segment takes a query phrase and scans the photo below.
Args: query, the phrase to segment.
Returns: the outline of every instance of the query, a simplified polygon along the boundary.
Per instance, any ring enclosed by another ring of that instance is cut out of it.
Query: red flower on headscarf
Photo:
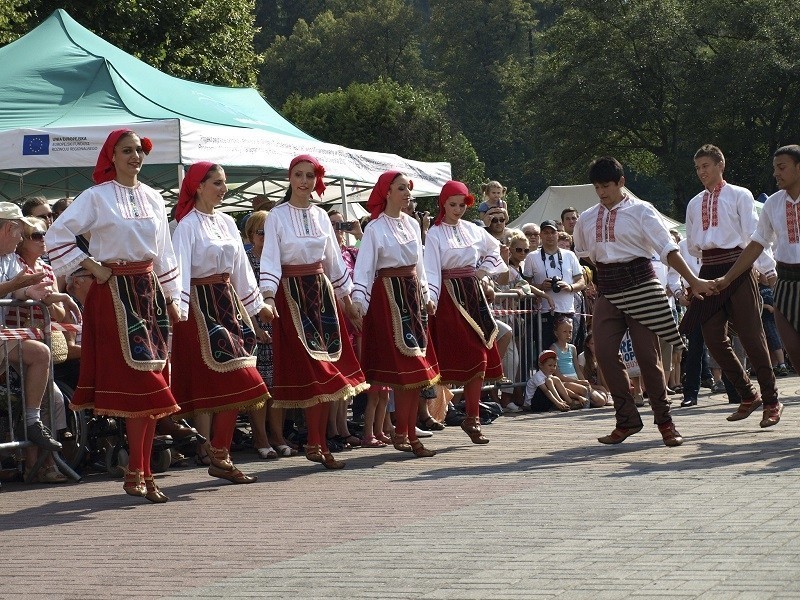
[[[149,137],[141,137],[140,139],[143,151],[147,156],[151,152],[153,148],[153,144]]]

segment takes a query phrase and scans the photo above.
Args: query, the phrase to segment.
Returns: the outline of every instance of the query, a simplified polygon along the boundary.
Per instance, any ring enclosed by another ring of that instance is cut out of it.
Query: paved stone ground
[[[674,410],[676,424],[687,440],[681,448],[665,449],[653,424],[618,447],[601,446],[595,439],[613,428],[613,413],[607,409],[561,414],[505,416],[484,429],[492,441],[487,447],[472,446],[458,428],[449,428],[425,442],[440,454],[430,459],[416,459],[389,449],[356,450],[338,455],[349,460],[345,470],[331,473],[301,457],[264,462],[244,453],[233,455],[244,471],[259,474],[258,484],[237,487],[211,479],[199,468],[172,469],[158,479],[171,501],[159,506],[122,494],[121,482],[101,474],[88,475],[82,483],[52,486],[5,483],[0,498],[0,598],[218,598],[479,599],[544,598],[600,600],[621,598],[720,599],[800,598],[800,436],[800,377],[778,380],[786,411],[778,427],[760,430],[758,413],[737,424],[724,421],[731,409],[722,395],[702,396],[698,407]]]

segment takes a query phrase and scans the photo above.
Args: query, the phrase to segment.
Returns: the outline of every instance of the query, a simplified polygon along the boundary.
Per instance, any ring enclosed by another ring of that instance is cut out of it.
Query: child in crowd
[[[557,359],[555,351],[545,350],[538,356],[539,370],[533,373],[526,385],[525,400],[525,405],[535,412],[545,412],[554,407],[563,412],[570,410],[570,405],[573,401],[568,391],[556,374],[557,367],[556,363]]]
[[[605,405],[612,405],[613,401],[608,390],[601,372],[598,367],[595,355],[593,336],[592,332],[588,331],[585,341],[584,351],[578,355],[578,359],[577,368],[581,369],[584,376],[594,390],[605,397]]]
[[[483,194],[483,200],[479,206],[478,211],[481,218],[492,208],[497,207],[507,209],[507,204],[503,198],[505,197],[507,188],[497,181],[493,180],[481,186]]]
[[[556,321],[554,332],[556,340],[550,349],[556,354],[557,362],[556,374],[568,391],[573,392],[582,405],[575,408],[583,406],[584,400],[588,398],[591,406],[598,407],[605,406],[606,400],[605,395],[593,389],[590,381],[586,379],[579,363],[576,347],[571,342],[573,330],[573,323],[570,317],[561,317]]]

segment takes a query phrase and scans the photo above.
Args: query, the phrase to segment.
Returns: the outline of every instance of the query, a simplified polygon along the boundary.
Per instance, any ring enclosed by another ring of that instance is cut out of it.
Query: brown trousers
[[[595,355],[614,402],[617,427],[624,428],[641,427],[642,420],[630,390],[630,381],[619,351],[620,344],[626,331],[630,329],[630,335],[643,382],[648,394],[656,425],[671,422],[670,408],[666,393],[666,382],[663,370],[658,336],[642,324],[626,315],[607,300],[604,296],[600,296],[595,303],[593,318],[593,336],[595,340]]]
[[[778,397],[775,378],[763,328],[760,311],[761,299],[753,270],[750,277],[741,283],[719,311],[707,319],[702,325],[703,336],[709,352],[737,391],[743,401],[753,400],[757,393],[746,371],[732,349],[727,329],[728,321],[738,335],[759,384],[761,396],[764,405],[775,404]]]

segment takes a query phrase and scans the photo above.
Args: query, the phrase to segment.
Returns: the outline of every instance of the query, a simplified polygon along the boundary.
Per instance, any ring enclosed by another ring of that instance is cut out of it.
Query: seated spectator
[[[596,407],[606,406],[606,397],[593,389],[591,383],[586,379],[579,363],[576,347],[570,343],[573,333],[573,321],[567,317],[562,317],[556,322],[555,333],[556,339],[550,349],[557,354],[557,367],[556,374],[564,384],[567,389],[581,394],[583,398],[588,398],[591,406]]]
[[[35,340],[12,340],[5,343],[0,349],[0,359],[7,360],[14,365],[23,365],[25,376],[22,383],[25,399],[25,420],[27,439],[47,451],[61,450],[61,444],[52,438],[51,434],[41,421],[41,406],[49,378],[50,360],[50,349],[44,344]],[[18,206],[12,203],[0,202],[0,276],[0,297],[21,300],[31,300],[41,301],[53,294],[51,281],[47,280],[44,272],[27,273],[14,251],[22,238],[23,223],[32,227],[40,226],[42,221],[24,217]],[[35,461],[35,448],[28,457]]]
[[[573,240],[572,235],[563,231],[559,231],[557,244],[560,249],[565,250],[570,250],[573,246]]]
[[[603,395],[606,399],[605,405],[613,405],[613,400],[597,363],[595,356],[595,352],[593,335],[591,331],[586,334],[584,351],[578,355],[578,365],[582,372],[584,378],[588,380],[593,389]]]
[[[481,186],[483,194],[483,200],[478,207],[478,211],[481,218],[492,208],[497,207],[507,209],[507,204],[504,199],[507,191],[507,188],[497,181],[493,180]]]
[[[538,359],[539,369],[533,373],[526,385],[525,399],[524,403],[525,407],[534,412],[545,412],[554,407],[561,411],[569,411],[573,401],[572,397],[561,381],[556,375],[556,354],[551,350],[546,350],[540,354]]]

